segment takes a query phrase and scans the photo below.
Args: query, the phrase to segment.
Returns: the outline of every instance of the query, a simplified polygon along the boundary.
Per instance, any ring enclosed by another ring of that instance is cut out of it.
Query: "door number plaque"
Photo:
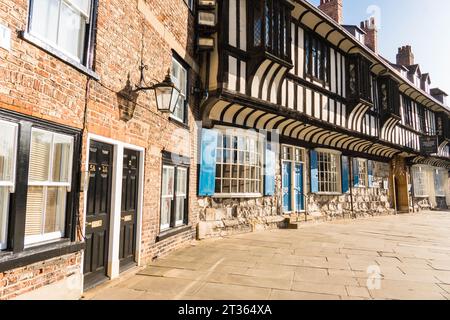
[[[99,221],[94,221],[90,223],[86,224],[89,226],[93,229],[97,228],[102,227],[103,223],[103,221],[101,220],[97,220]]]
[[[125,216],[121,219],[125,222],[129,222],[132,221],[132,215],[126,215],[128,216]]]

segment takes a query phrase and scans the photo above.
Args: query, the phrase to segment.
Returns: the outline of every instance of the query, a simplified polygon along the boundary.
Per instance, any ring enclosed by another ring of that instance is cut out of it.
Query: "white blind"
[[[43,220],[44,200],[44,195],[42,187],[28,187],[28,193],[26,211],[26,218],[25,235],[27,236],[38,235],[42,233],[43,223],[42,218]]]
[[[29,180],[32,181],[48,181],[49,172],[50,156],[52,137],[51,133],[46,133],[39,131],[34,131],[32,135],[32,139],[30,155]]]
[[[73,137],[62,135],[36,129],[33,129],[32,133],[29,170],[29,186],[28,191],[25,232],[26,236],[25,242],[28,244],[55,239],[63,236],[66,211],[65,212],[67,194],[68,188],[71,184],[71,172],[73,152]]]

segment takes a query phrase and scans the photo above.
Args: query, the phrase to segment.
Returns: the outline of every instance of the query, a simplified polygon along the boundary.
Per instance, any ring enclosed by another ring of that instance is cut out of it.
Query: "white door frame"
[[[302,151],[305,158],[307,155],[306,148],[288,144],[281,144],[281,148],[285,147],[289,147],[293,151],[292,160],[287,160],[283,159],[283,155],[281,155],[281,169],[282,187],[284,182],[283,167],[283,163],[291,163],[291,170],[290,174],[291,178],[291,185],[289,186],[291,194],[291,203],[292,211],[282,212],[288,214],[299,213],[303,213],[306,211],[307,201],[305,194],[306,194],[305,190],[306,186],[306,159],[303,159],[303,161],[296,161],[295,156],[295,150],[298,149],[304,150]],[[296,210],[297,206],[297,201],[295,195],[295,166],[302,163],[303,167],[303,177],[302,181],[303,185],[303,193],[305,209],[298,211]],[[281,153],[284,151],[281,149]]]
[[[87,192],[89,181],[89,149],[91,141],[96,141],[108,144],[113,146],[114,153],[113,158],[112,191],[110,221],[108,256],[107,274],[110,279],[114,279],[120,276],[120,262],[119,258],[121,213],[121,203],[123,168],[123,159],[124,149],[129,149],[139,152],[139,170],[138,197],[136,235],[136,262],[140,266],[141,254],[141,241],[142,223],[144,179],[145,148],[133,145],[112,139],[89,133],[87,138],[86,157],[85,169],[83,173],[84,177],[84,198],[83,221],[86,221],[87,203]],[[84,267],[84,251],[81,266],[82,274],[84,274],[83,265]],[[86,231],[86,227],[84,224],[81,229],[84,235]]]

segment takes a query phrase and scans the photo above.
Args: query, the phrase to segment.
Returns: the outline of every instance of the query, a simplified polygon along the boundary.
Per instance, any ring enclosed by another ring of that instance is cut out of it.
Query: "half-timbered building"
[[[216,3],[217,26],[208,36],[214,40],[214,49],[203,53],[202,79],[208,94],[201,108],[202,123],[201,156],[199,183],[199,194],[202,199],[204,221],[199,229],[201,237],[281,223],[282,213],[309,219],[407,212],[425,201],[430,206],[445,206],[448,186],[449,157],[448,138],[449,108],[430,89],[430,77],[411,61],[411,47],[400,48],[397,63],[391,63],[378,54],[376,21],[372,18],[358,26],[343,25],[341,0],[323,0],[318,8],[304,0],[223,0]],[[442,186],[436,184],[437,193],[432,196],[422,193],[421,169],[442,180]],[[438,153],[421,150],[423,137],[436,137],[440,140]]]

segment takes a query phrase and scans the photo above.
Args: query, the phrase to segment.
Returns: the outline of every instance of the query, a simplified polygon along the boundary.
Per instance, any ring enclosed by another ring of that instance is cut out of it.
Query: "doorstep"
[[[109,280],[93,288],[87,290],[87,291],[83,292],[82,296],[80,300],[90,300],[100,291],[102,291],[113,287],[123,282],[128,280],[139,272],[146,268],[146,266],[142,267],[137,266],[126,269],[124,272],[121,273],[119,277],[113,280]]]

